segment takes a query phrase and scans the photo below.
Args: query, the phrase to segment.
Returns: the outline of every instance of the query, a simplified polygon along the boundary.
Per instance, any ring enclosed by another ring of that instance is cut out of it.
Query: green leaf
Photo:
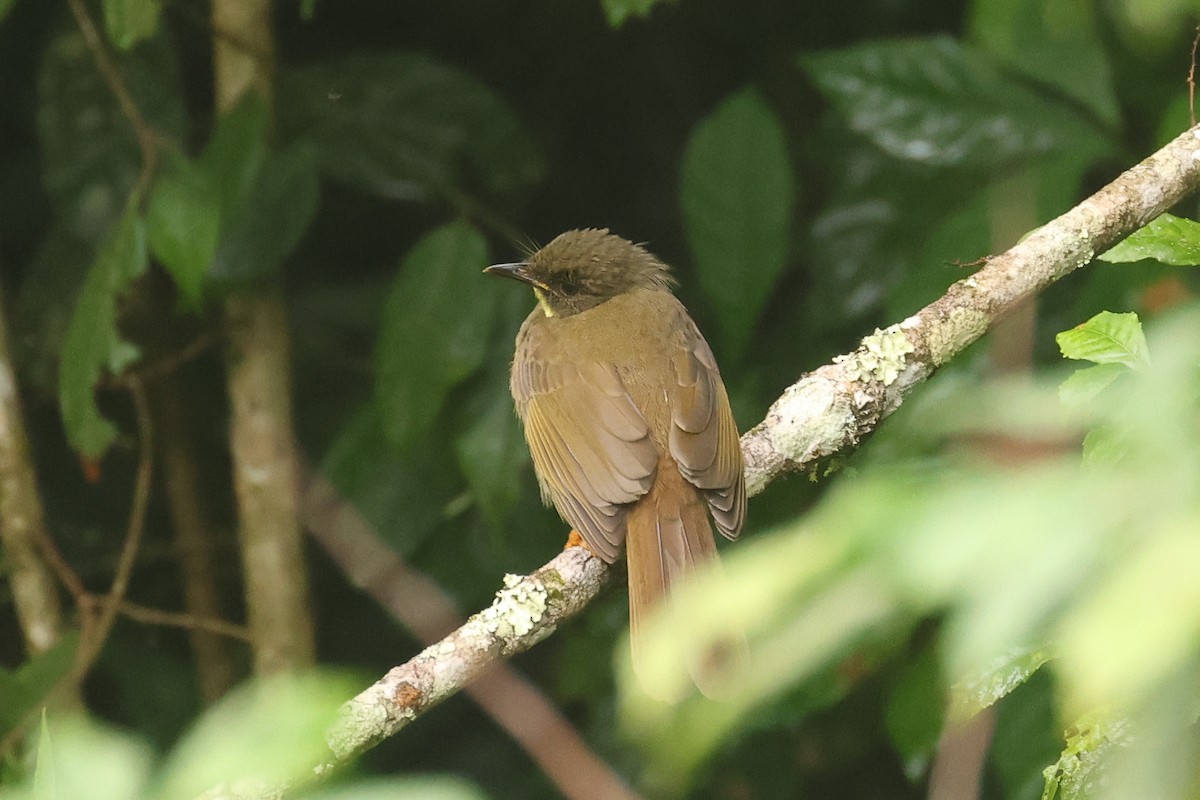
[[[645,17],[649,15],[653,8],[664,0],[601,0],[602,7],[610,25],[615,28],[620,26],[632,16]]]
[[[226,287],[243,286],[275,274],[300,242],[317,209],[319,188],[313,154],[309,147],[297,144],[281,152],[267,156],[244,197],[223,227],[209,273],[210,281]]]
[[[300,17],[303,21],[308,22],[314,18],[316,9],[316,0],[300,0]]]
[[[268,124],[267,106],[256,91],[245,93],[235,106],[220,117],[213,135],[199,157],[199,165],[216,186],[220,201],[222,224],[226,224],[240,208],[252,186],[266,156],[266,140]]]
[[[1077,722],[1067,731],[1065,747],[1058,761],[1044,770],[1045,786],[1041,800],[1087,800],[1096,796],[1095,789],[1102,785],[1109,761],[1114,752],[1127,747],[1133,738],[1128,719],[1105,712],[1098,712],[1087,716]]]
[[[1115,246],[1099,256],[1100,260],[1117,263],[1135,262],[1146,259],[1152,259],[1168,265],[1179,266],[1200,266],[1200,223],[1168,214],[1162,214]]]
[[[1012,800],[1036,800],[1041,796],[1045,782],[1043,771],[1046,765],[1056,760],[1062,749],[1062,725],[1058,718],[1054,694],[1055,682],[1049,669],[1039,671],[996,706],[995,726],[988,755],[988,765],[1002,790],[994,796]]]
[[[279,104],[281,124],[288,135],[313,139],[323,172],[370,194],[400,199],[422,199],[480,183],[486,191],[502,194],[523,191],[541,179],[545,166],[530,135],[507,103],[468,73],[424,55],[404,52],[354,54],[322,62],[284,75]]]
[[[15,5],[16,0],[0,0],[0,22],[3,22]]]
[[[682,168],[681,201],[686,231],[701,284],[716,311],[724,341],[733,359],[742,356],[762,309],[788,260],[795,192],[792,170],[782,125],[756,91],[747,88],[728,99],[696,126],[686,149]]]
[[[500,292],[514,287],[500,285],[480,274],[487,263],[487,245],[481,234],[467,222],[453,222],[424,235],[406,257],[386,303],[375,358],[377,374],[376,393],[389,440],[401,449],[410,445],[437,417],[449,390],[476,371],[487,350]]]
[[[520,495],[525,473],[520,467],[529,461],[529,452],[515,415],[512,400],[506,384],[487,387],[492,396],[484,412],[480,414],[469,428],[455,439],[455,451],[459,465],[486,521],[495,530],[501,530],[506,516]]]
[[[12,673],[0,668],[0,736],[5,736],[21,723],[32,710],[47,703],[49,696],[59,682],[74,666],[74,658],[79,636],[73,632],[65,635],[50,649],[32,657]]]
[[[991,706],[1023,684],[1052,657],[1046,648],[1019,648],[1003,654],[980,670],[953,685],[951,689],[951,704],[948,715],[955,722],[968,720],[984,709]]]
[[[104,17],[109,39],[119,50],[128,50],[138,43],[153,36],[157,30],[161,8],[159,0],[104,0]]]
[[[101,416],[95,405],[93,392],[104,371],[117,375],[140,356],[137,349],[121,338],[117,326],[117,302],[120,295],[133,279],[141,275],[148,266],[144,230],[137,212],[137,197],[131,197],[125,212],[101,249],[80,292],[68,330],[61,360],[59,390],[64,423],[71,446],[92,460],[101,456],[115,437],[115,427]]]
[[[96,66],[83,38],[73,30],[57,38],[48,47],[40,69],[38,107],[38,134],[44,185],[57,213],[66,220],[72,232],[89,242],[100,242],[121,213],[141,167],[143,157],[128,121]],[[116,60],[131,95],[149,125],[168,138],[183,140],[186,129],[186,112],[174,49],[162,32],[130,52],[118,54]]]
[[[29,784],[2,792],[7,800],[73,800],[80,798],[91,800],[124,800],[147,796],[144,790],[151,760],[149,749],[139,741],[82,717],[50,715],[49,719],[44,718],[38,744],[36,770]]]
[[[1124,365],[1115,363],[1105,363],[1077,370],[1059,386],[1059,397],[1066,405],[1081,406],[1089,403],[1127,369]]]
[[[1120,463],[1129,451],[1130,447],[1129,437],[1126,432],[1114,425],[1101,425],[1091,430],[1085,435],[1082,445],[1082,457],[1085,464],[1099,466],[1110,466]]]
[[[178,154],[172,154],[151,193],[146,216],[147,234],[151,251],[171,275],[186,301],[192,308],[198,308],[202,299],[205,276],[212,264],[218,242],[220,219],[220,204],[217,190],[209,176],[196,164]]]
[[[906,774],[915,779],[924,774],[941,733],[945,714],[945,688],[935,646],[926,646],[905,664],[888,697],[885,722],[890,740],[903,760]]]
[[[324,734],[337,717],[340,704],[355,691],[350,680],[322,673],[310,673],[302,675],[283,675],[253,682],[238,688],[204,714],[173,751],[164,766],[158,797],[194,798],[221,784],[280,786],[312,779],[312,767],[329,757]]]
[[[1149,356],[1143,331],[1137,313],[1116,313],[1104,311],[1082,324],[1056,335],[1056,341],[1065,358],[1091,361],[1098,364],[1117,363],[1139,370],[1149,365]]]
[[[485,796],[476,787],[461,779],[446,776],[426,777],[411,777],[367,780],[306,796],[313,800],[402,800],[485,800]]]
[[[1094,5],[1066,0],[978,0],[971,4],[970,36],[1005,63],[1006,67],[1053,87],[1067,96],[1083,103],[1103,121],[1110,124],[1117,123],[1118,110],[1112,84],[1112,74],[1105,46],[1097,26]]]
[[[1037,93],[1002,73],[989,59],[945,36],[920,39],[873,42],[837,51],[802,57],[801,63],[830,102],[845,116],[851,129],[868,137],[875,145],[896,158],[932,165],[994,168],[1055,151],[1087,152],[1097,155],[1110,151],[1112,144],[1089,123],[1068,108]]]
[[[344,496],[402,556],[409,556],[417,550],[445,517],[444,509],[454,496],[461,493],[461,480],[449,458],[429,458],[427,454],[440,451],[448,437],[440,427],[430,430],[405,453],[398,452],[385,434],[385,424],[377,403],[372,403],[350,418],[322,460],[322,471]]]

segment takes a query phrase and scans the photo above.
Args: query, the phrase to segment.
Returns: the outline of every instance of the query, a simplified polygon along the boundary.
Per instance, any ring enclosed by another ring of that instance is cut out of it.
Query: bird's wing
[[[668,439],[670,452],[678,464],[681,474],[692,484],[703,491],[718,530],[729,539],[737,538],[742,526],[746,509],[743,461],[738,433],[725,388],[710,347],[692,321],[685,316],[680,329],[686,331],[672,359],[676,381],[670,392],[672,424]]]
[[[657,452],[649,434],[648,426],[613,365],[598,362],[578,363],[548,357],[548,340],[535,329],[524,336],[514,363],[512,387],[544,498],[551,500],[563,518],[579,532],[593,551],[610,563],[616,559],[625,536],[625,507],[649,491],[657,465]]]

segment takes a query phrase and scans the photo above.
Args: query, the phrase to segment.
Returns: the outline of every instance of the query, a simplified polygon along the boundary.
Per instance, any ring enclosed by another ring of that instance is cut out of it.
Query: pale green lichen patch
[[[503,579],[504,588],[497,592],[492,605],[476,616],[487,631],[506,639],[515,636],[524,636],[531,632],[542,619],[547,609],[548,591],[539,581],[529,580],[520,575],[506,574]]]
[[[848,379],[856,381],[867,379],[877,380],[887,387],[893,383],[906,366],[907,355],[914,351],[914,347],[899,325],[893,325],[884,330],[876,329],[875,333],[863,339],[859,348],[853,353],[835,358],[835,363],[842,364]]]

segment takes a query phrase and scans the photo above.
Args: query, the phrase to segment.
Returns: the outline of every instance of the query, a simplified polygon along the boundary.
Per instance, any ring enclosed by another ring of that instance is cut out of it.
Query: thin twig
[[[1192,127],[1196,125],[1195,105],[1195,74],[1197,58],[1197,50],[1200,45],[1200,26],[1197,26],[1191,49],[1191,60],[1188,75],[1189,103],[1189,123]]]
[[[146,120],[135,101],[121,72],[112,56],[96,23],[92,18],[83,0],[68,0],[68,4],[84,39],[103,78],[115,97],[122,112],[130,124],[142,154],[142,167],[135,189],[138,196],[143,196],[153,175],[157,160],[161,136]]]
[[[144,389],[140,381],[133,377],[128,384],[134,407],[140,442],[140,452],[127,531],[110,590],[98,604],[100,608],[99,615],[86,640],[82,639],[77,654],[74,674],[76,679],[82,679],[100,652],[115,620],[126,593],[144,533],[146,515],[149,503],[153,478],[154,453],[151,417]]]
[[[125,600],[116,605],[120,614],[136,621],[160,626],[182,628],[187,630],[208,632],[247,642],[251,639],[248,629],[244,626],[222,620],[195,616],[187,613],[171,612],[145,606]]]

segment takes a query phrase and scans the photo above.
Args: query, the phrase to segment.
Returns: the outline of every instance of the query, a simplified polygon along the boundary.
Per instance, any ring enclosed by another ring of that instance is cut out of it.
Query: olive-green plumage
[[[625,545],[629,570],[630,616],[636,668],[640,620],[662,597],[673,581],[716,554],[709,516],[723,535],[735,539],[742,527],[746,506],[741,449],[728,398],[711,350],[681,303],[673,296],[668,268],[643,248],[601,229],[565,232],[521,263],[492,266],[487,270],[532,284],[539,303],[519,329],[510,385],[544,497],[600,557],[611,564]]]

